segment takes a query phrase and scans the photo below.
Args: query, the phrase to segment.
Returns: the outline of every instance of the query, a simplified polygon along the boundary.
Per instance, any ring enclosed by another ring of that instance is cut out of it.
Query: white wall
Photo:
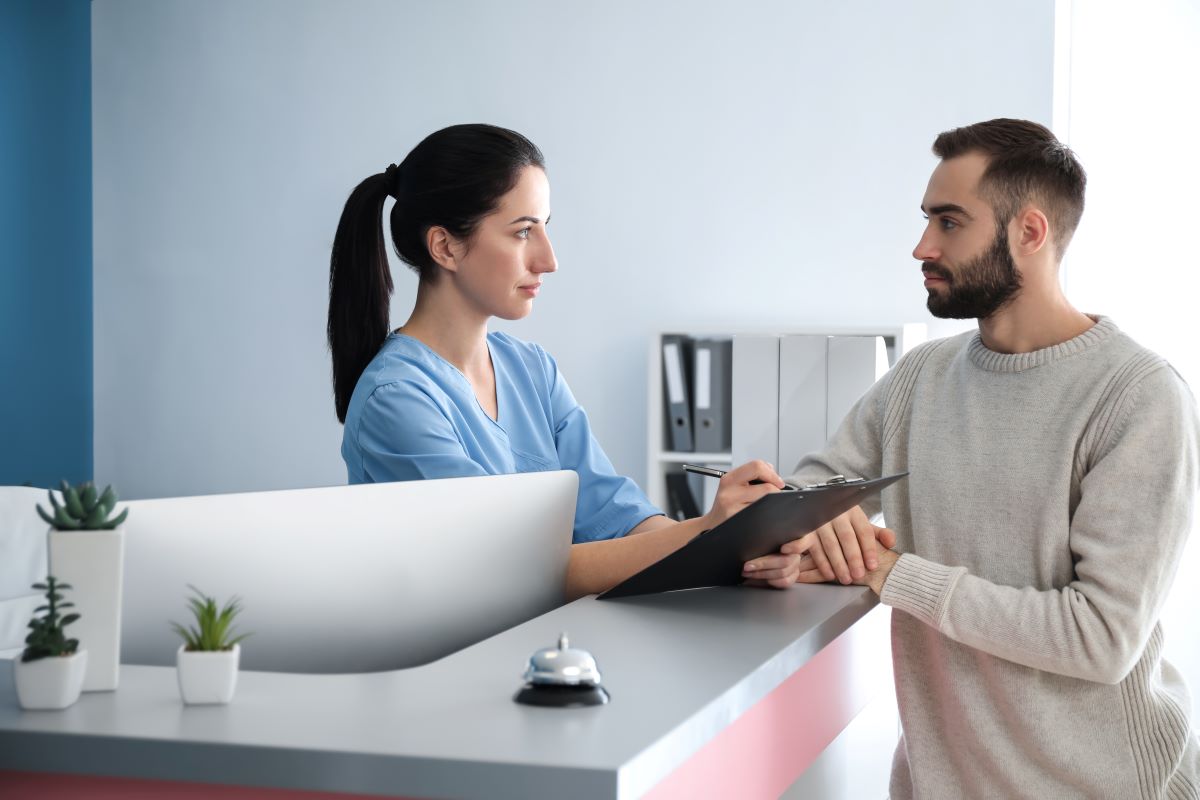
[[[922,226],[918,205],[934,161],[928,145],[942,129],[1000,115],[1051,121],[1054,4],[1048,0],[1016,0],[1008,3],[880,2],[533,3],[271,0],[94,0],[94,65],[96,477],[132,498],[344,482],[324,338],[329,248],[342,204],[354,184],[404,155],[422,136],[446,124],[482,120],[520,129],[541,146],[549,161],[559,273],[549,279],[531,319],[503,327],[555,353],[617,469],[643,480],[647,337],[658,329],[927,321],[919,273],[910,253]],[[394,323],[404,322],[416,284],[400,269]]]
[[[1066,94],[1057,105],[1062,131],[1089,173],[1087,208],[1065,264],[1065,286],[1075,303],[1086,310],[1109,314],[1127,333],[1168,358],[1196,392],[1200,390],[1200,351],[1196,346],[1196,300],[1200,285],[1200,255],[1195,240],[1200,162],[1195,136],[1200,126],[1200,107],[1195,100],[1200,72],[1200,6],[1193,0],[1147,0],[1136,5],[1079,2],[1060,3],[1070,32],[1059,48],[1065,53]],[[1200,535],[1194,530],[1161,619],[1166,637],[1165,655],[1188,678],[1193,698],[1193,725],[1200,725],[1200,630],[1195,609],[1200,605]],[[1153,535],[1153,531],[1133,531],[1130,536]]]

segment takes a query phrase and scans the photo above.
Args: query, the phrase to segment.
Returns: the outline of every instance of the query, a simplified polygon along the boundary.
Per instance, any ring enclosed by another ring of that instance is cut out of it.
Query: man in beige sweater
[[[1057,268],[1083,211],[1085,174],[1074,155],[1040,124],[1011,120],[994,120],[942,133],[932,147],[939,158],[921,205],[929,222],[913,254],[921,263],[930,311],[938,317],[977,318],[979,331],[927,343],[907,355],[861,399],[823,451],[803,459],[791,481],[810,484],[829,475],[874,476],[906,470],[912,473],[865,513],[882,513],[896,537],[895,551],[873,547],[876,531],[858,509],[792,546],[804,556],[802,579],[813,583],[831,578],[868,585],[892,608],[893,661],[903,734],[893,760],[892,798],[1200,798],[1200,747],[1189,723],[1190,700],[1179,673],[1161,658],[1163,635],[1157,619],[1192,524],[1198,476],[1198,423],[1192,393],[1169,364],[1122,333],[1111,320],[1075,310],[1061,292]],[[1130,263],[1131,271],[1148,275],[1156,265]]]

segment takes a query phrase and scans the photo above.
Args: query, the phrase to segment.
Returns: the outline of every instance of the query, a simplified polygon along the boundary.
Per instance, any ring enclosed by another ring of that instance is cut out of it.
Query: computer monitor
[[[50,507],[45,490],[26,487],[0,486],[0,658],[16,658],[24,648],[25,637],[29,634],[28,622],[36,615],[35,608],[46,601],[41,592],[30,587],[33,583],[43,581],[47,573],[47,525],[36,513],[37,504]]]
[[[574,471],[521,474],[131,501],[126,523],[121,658],[123,663],[173,665],[180,640],[168,622],[189,623],[189,584],[222,602],[237,594],[244,607],[236,627],[253,634],[242,643],[241,667],[254,670],[311,673],[355,673],[398,669],[428,663],[563,604],[578,482]]]

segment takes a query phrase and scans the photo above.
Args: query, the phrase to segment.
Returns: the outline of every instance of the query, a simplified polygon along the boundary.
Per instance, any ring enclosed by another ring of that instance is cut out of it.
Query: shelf
[[[707,464],[724,469],[757,457],[777,463],[781,460],[780,431],[777,425],[779,387],[764,389],[765,404],[747,406],[747,396],[730,401],[732,447],[727,452],[683,452],[668,450],[671,443],[668,416],[664,407],[664,385],[662,339],[663,333],[652,335],[647,343],[647,392],[646,491],[650,501],[660,508],[667,509],[667,476],[686,463]],[[673,328],[671,332],[704,339],[733,339],[736,345],[738,337],[745,336],[750,339],[764,339],[795,335],[822,336],[883,336],[890,365],[927,337],[924,324],[879,324],[863,323],[850,326],[781,325],[765,328],[760,326],[706,333]],[[780,355],[776,354],[772,363],[769,352],[764,348],[765,359],[755,359],[756,352],[744,351],[743,371],[778,369]],[[823,444],[826,435],[820,443],[805,445],[803,449],[810,450]],[[704,481],[704,485],[715,492],[715,481]],[[822,427],[830,427],[827,410]],[[740,418],[736,412],[739,402],[743,410]],[[786,460],[791,460],[796,453],[789,452]],[[790,442],[796,438],[789,429]]]
[[[732,464],[732,454],[728,452],[688,452],[669,451],[659,453],[657,457],[658,462],[673,463],[686,463],[690,462],[701,463],[721,463]]]

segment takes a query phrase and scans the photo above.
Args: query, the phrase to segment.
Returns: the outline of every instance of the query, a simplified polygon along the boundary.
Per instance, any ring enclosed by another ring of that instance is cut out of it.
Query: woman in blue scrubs
[[[681,546],[694,536],[785,484],[768,464],[754,461],[729,472],[721,481],[713,509],[703,517],[678,523],[663,516],[631,479],[616,474],[553,358],[539,346],[486,328],[491,317],[513,320],[528,316],[545,278],[559,266],[546,231],[551,214],[549,188],[541,152],[521,134],[491,125],[457,125],[427,136],[402,162],[364,180],[349,197],[338,226],[332,254],[328,329],[337,413],[344,426],[342,453],[351,483],[454,477],[563,469],[576,470],[580,483],[567,588],[569,597],[602,591]],[[420,277],[414,310],[402,326],[390,331],[389,306],[393,285],[384,248],[382,212],[387,197],[396,199],[390,215],[391,240],[398,254]],[[783,554],[756,560],[777,587],[793,583],[801,557]]]

